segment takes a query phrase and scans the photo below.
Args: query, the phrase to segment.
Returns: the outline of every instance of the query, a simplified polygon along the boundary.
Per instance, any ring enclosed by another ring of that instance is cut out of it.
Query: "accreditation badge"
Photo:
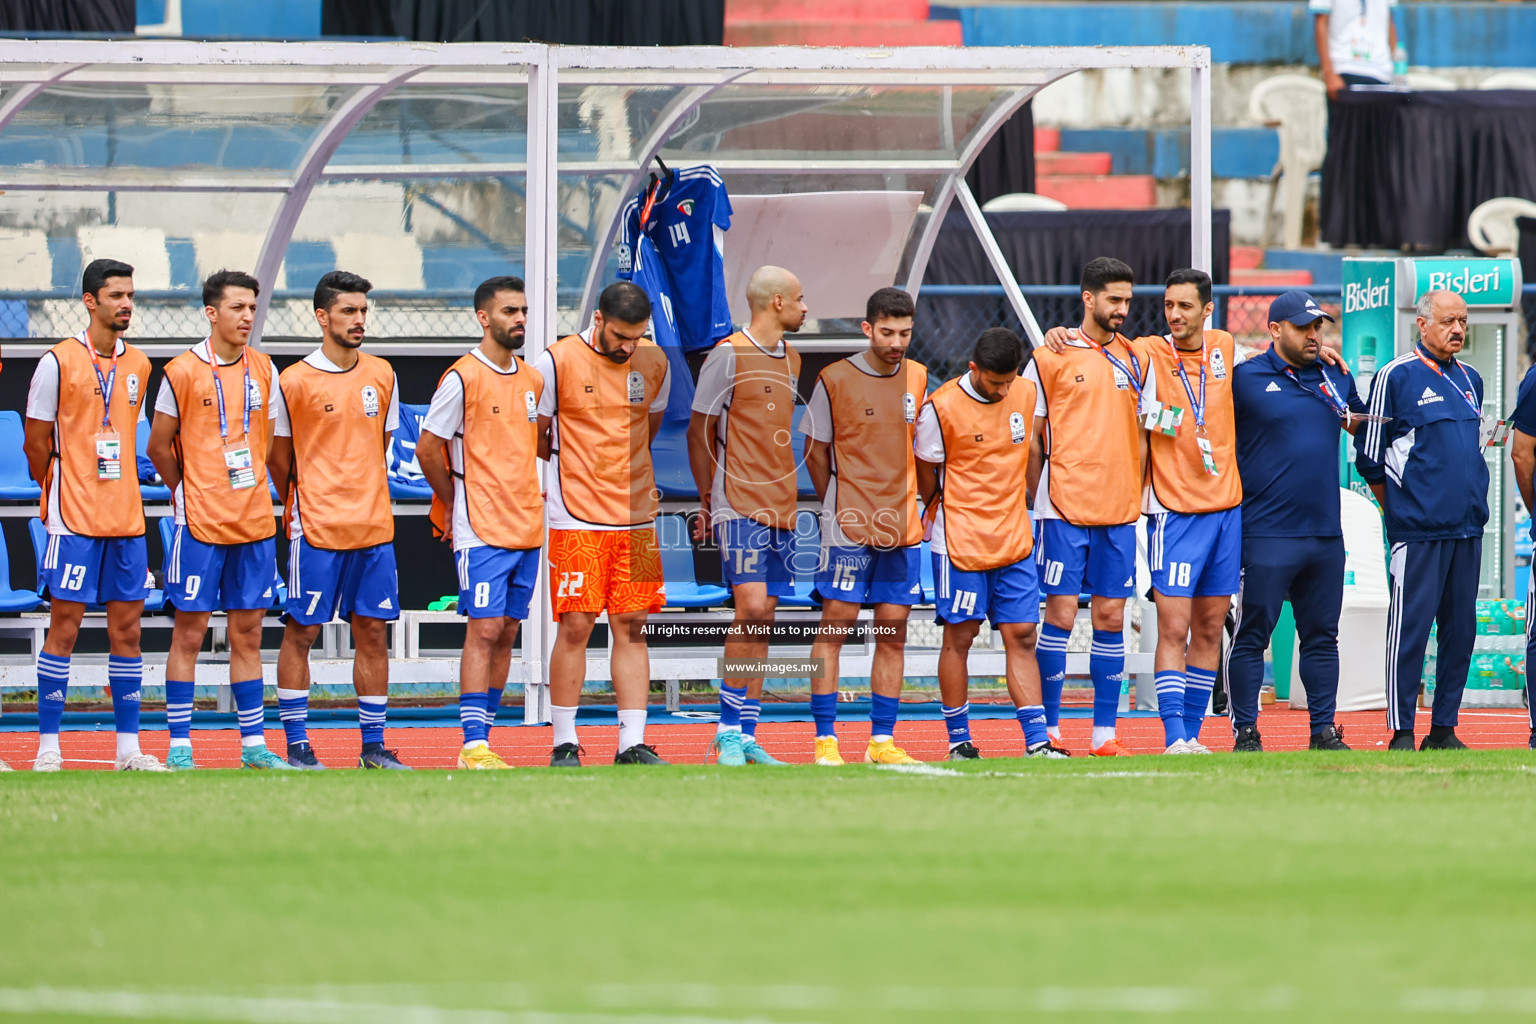
[[[97,468],[97,479],[101,481],[116,481],[122,479],[121,439],[115,432],[101,432],[95,436],[95,445]]]
[[[251,451],[248,441],[225,445],[224,456],[230,485],[233,490],[238,491],[253,488],[256,484],[256,473]]]

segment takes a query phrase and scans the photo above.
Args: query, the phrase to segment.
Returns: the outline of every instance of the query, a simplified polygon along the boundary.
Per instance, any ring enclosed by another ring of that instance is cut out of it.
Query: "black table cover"
[[[1465,222],[1478,204],[1501,195],[1536,199],[1536,90],[1405,92],[1350,89],[1331,105],[1328,150],[1322,173],[1320,221],[1323,240],[1333,246],[1404,247],[1435,252],[1469,247]]]

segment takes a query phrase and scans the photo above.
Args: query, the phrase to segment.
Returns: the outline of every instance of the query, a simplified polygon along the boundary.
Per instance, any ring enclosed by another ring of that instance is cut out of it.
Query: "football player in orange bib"
[[[616,282],[603,290],[590,329],[562,339],[538,355],[533,366],[547,383],[538,404],[540,455],[547,458],[548,555],[553,613],[559,625],[550,661],[551,712],[554,730],[551,766],[577,768],[581,751],[574,723],[586,669],[586,646],[597,618],[606,608],[612,639],[612,682],[618,704],[619,740],[615,764],[665,764],[644,740],[650,672],[643,627],[650,612],[661,608],[666,599],[655,522],[659,506],[650,447],[664,415],[672,382],[665,352],[645,336],[652,306],[643,289],[630,282]]]
[[[269,356],[248,346],[259,294],[258,280],[246,273],[224,270],[209,277],[202,288],[210,336],[169,362],[155,405],[156,418],[146,451],[173,494],[175,533],[164,558],[165,588],[177,611],[166,668],[167,719],[171,736],[167,766],[179,771],[195,768],[190,733],[197,659],[212,611],[225,610],[230,651],[229,673],[241,734],[242,768],[297,770],[265,747],[261,637],[263,613],[274,603],[276,530],[265,462],[270,444],[276,380]]]
[[[1157,400],[1158,380],[1150,372],[1150,354],[1145,340],[1132,341],[1117,332],[1129,309],[1133,284],[1132,269],[1119,260],[1100,256],[1084,266],[1081,283],[1083,319],[1060,352],[1038,346],[1024,374],[1037,384],[1037,439],[1044,461],[1034,509],[1041,528],[1037,556],[1045,602],[1045,620],[1036,647],[1049,730],[1059,746],[1059,714],[1068,642],[1082,592],[1090,593],[1093,638],[1089,664],[1095,690],[1091,755],[1124,757],[1130,753],[1116,740],[1115,730],[1124,671],[1123,620],[1125,601],[1135,591],[1137,522],[1140,517],[1148,441],[1139,412]]]
[[[699,373],[688,436],[690,464],[702,501],[694,529],[696,541],[712,534],[718,538],[724,574],[734,596],[734,619],[725,646],[725,658],[764,658],[768,652],[767,638],[748,632],[771,628],[778,598],[793,593],[791,552],[797,500],[796,463],[791,437],[801,356],[784,342],[784,334],[799,331],[808,313],[799,279],[781,267],[759,267],[746,286],[752,321],[746,328],[717,343],[706,358]],[[721,679],[719,722],[713,748],[721,765],[781,764],[754,739],[763,681],[760,677]]]
[[[87,604],[105,604],[109,647],[108,670],[116,732],[116,769],[164,772],[165,766],[138,746],[142,674],[140,621],[149,588],[144,514],[135,464],[136,440],[150,369],[149,358],[121,338],[131,322],[134,296],[133,267],[118,261],[98,258],[83,270],[82,299],[91,319],[86,329],[52,347],[38,362],[27,399],[24,450],[32,476],[43,489],[43,521],[49,535],[40,573],[50,600],[50,625],[38,662],[39,745],[34,771],[59,771],[62,766],[59,734],[69,677],[70,660]]]
[[[821,502],[822,559],[815,586],[824,603],[819,634],[810,654],[823,661],[823,673],[812,681],[812,712],[816,725],[815,764],[843,765],[835,733],[839,654],[863,604],[872,604],[876,641],[871,678],[871,737],[864,760],[879,763],[917,763],[893,741],[903,679],[905,624],[912,605],[922,601],[919,555],[923,526],[917,505],[917,482],[912,443],[918,411],[927,391],[927,368],[905,356],[912,337],[914,306],[910,296],[897,288],[882,288],[870,295],[862,328],[870,343],[869,349],[823,368],[799,429],[808,435],[805,460]]]
[[[1005,328],[990,328],[977,338],[967,373],[939,387],[920,411],[915,440],[919,487],[925,507],[935,507],[931,540],[936,586],[936,618],[944,625],[939,671],[943,713],[950,746],[948,760],[979,759],[969,731],[968,654],[984,619],[1001,634],[1006,654],[1006,683],[1025,737],[1026,757],[1065,758],[1050,745],[1034,648],[1041,605],[1028,503],[1040,469],[1031,440],[1034,423],[1035,383],[1018,375],[1025,351],[1020,339]]]
[[[510,767],[489,747],[490,733],[510,668],[511,648],[529,607],[537,580],[544,529],[544,512],[538,463],[537,405],[545,384],[539,374],[515,354],[524,342],[528,309],[524,281],[504,275],[485,280],[474,292],[475,314],[484,332],[479,347],[458,359],[443,376],[425,418],[416,451],[418,462],[434,492],[432,520],[445,541],[452,543],[459,582],[458,611],[469,618],[460,669],[460,716],[464,739],[457,766],[467,769],[503,769]]]
[[[280,373],[274,440],[267,464],[284,506],[290,540],[287,621],[278,663],[279,712],[287,734],[290,764],[311,770],[321,768],[309,743],[306,728],[310,649],[322,626],[337,615],[350,620],[355,647],[353,681],[358,698],[362,769],[407,769],[384,743],[388,687],[387,622],[399,617],[398,587],[386,463],[390,435],[399,425],[399,401],[396,374],[385,359],[362,352],[371,283],[356,274],[332,270],[317,282],[313,304],[323,338],[321,347]]]

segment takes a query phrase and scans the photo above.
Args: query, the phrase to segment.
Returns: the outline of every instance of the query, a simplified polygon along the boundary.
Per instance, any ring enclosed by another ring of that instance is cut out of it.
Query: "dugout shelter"
[[[831,280],[852,261],[880,268],[881,282],[919,292],[938,232],[953,205],[961,207],[1032,341],[1040,329],[964,178],[975,158],[1008,118],[1046,85],[1088,68],[1158,68],[1188,73],[1193,264],[1211,268],[1211,59],[1207,47],[977,48],[611,48],[530,44],[311,43],[49,40],[0,42],[0,233],[7,272],[0,282],[0,334],[7,338],[4,407],[20,409],[33,362],[56,339],[79,329],[78,270],[97,255],[134,263],[140,308],[129,337],[160,364],[205,334],[197,282],[221,266],[247,268],[265,284],[253,340],[284,366],[317,343],[309,294],[320,273],[339,266],[375,280],[368,347],[397,364],[406,403],[425,404],[440,373],[478,334],[468,303],[475,282],[494,273],[522,274],[532,306],[525,359],[559,336],[586,326],[599,291],[617,272],[612,253],[621,209],[661,160],[673,168],[709,163],[769,236],[781,238],[798,214],[825,221],[829,210],[854,210],[851,245],[819,267],[814,245],[791,268],[806,282]],[[543,720],[546,657],[554,632],[541,586],[510,681],[526,683],[528,719]],[[403,524],[424,517],[425,503],[397,493],[403,596],[409,573],[444,572],[449,557]],[[396,632],[397,679],[454,678],[452,661],[426,665],[417,631],[432,616],[417,602]],[[715,650],[653,648],[653,678],[672,680],[714,677]],[[855,275],[812,316],[858,320],[869,275]],[[912,650],[907,673],[929,676],[938,654]],[[864,674],[868,656],[849,648],[844,674]],[[14,502],[0,511],[9,519],[35,517],[36,507]],[[594,651],[591,676],[606,679],[607,662]],[[22,686],[19,667],[0,669],[5,684]],[[808,334],[801,350],[837,347]],[[21,558],[10,530],[14,577]],[[972,670],[989,675],[987,651]]]

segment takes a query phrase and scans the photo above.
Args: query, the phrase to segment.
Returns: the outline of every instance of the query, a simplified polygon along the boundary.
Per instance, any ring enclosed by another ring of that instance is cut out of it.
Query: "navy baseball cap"
[[[1325,312],[1308,293],[1300,290],[1292,290],[1277,296],[1270,305],[1267,323],[1272,323],[1288,321],[1298,326],[1308,326],[1320,318],[1334,322],[1334,318]]]

